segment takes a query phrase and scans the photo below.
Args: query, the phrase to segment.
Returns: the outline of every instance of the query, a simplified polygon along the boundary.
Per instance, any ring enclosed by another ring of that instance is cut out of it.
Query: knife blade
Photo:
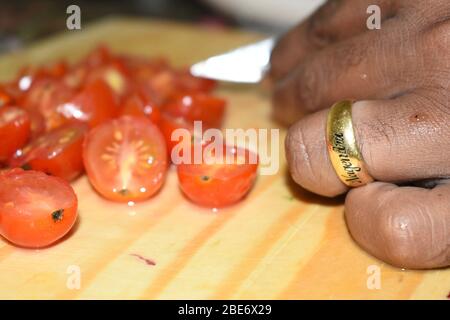
[[[271,37],[255,43],[250,44],[240,47],[219,55],[213,56],[203,61],[198,62],[191,66],[190,70],[191,74],[195,76],[224,81],[242,83],[257,83],[262,80],[266,71],[270,68],[270,55],[275,43],[275,37]]]

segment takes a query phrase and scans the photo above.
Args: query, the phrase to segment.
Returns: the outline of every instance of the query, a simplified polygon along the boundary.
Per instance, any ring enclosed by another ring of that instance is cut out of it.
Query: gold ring
[[[350,187],[359,187],[374,181],[368,172],[359,149],[357,146],[352,121],[352,106],[353,102],[349,100],[345,100],[340,102],[335,103],[331,108],[328,115],[326,132],[327,146],[331,162],[338,176],[343,183]]]

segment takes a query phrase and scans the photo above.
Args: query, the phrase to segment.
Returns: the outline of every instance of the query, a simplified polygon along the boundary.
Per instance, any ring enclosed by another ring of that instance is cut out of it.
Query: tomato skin
[[[155,194],[163,185],[167,169],[167,152],[163,136],[156,125],[146,118],[129,116],[123,116],[104,123],[89,132],[85,140],[83,148],[83,160],[89,180],[96,191],[107,199],[119,202],[138,201],[146,200]]]
[[[109,62],[112,58],[112,54],[110,50],[107,46],[102,44],[93,49],[86,57],[82,62],[82,63],[86,65],[90,68],[93,68],[101,66]]]
[[[77,217],[77,198],[70,184],[60,178],[49,176],[41,172],[33,171],[25,171],[21,169],[13,169],[0,172],[0,235],[15,245],[30,248],[39,248],[46,247],[54,243],[66,235],[73,226]]]
[[[21,150],[17,151],[11,159],[9,163],[11,167],[21,167],[44,172],[48,174],[62,178],[68,181],[72,180],[79,176],[83,171],[82,152],[82,146],[85,135],[87,131],[87,127],[82,124],[69,124],[53,130],[39,137],[31,142]]]
[[[85,82],[89,83],[99,79],[103,80],[114,92],[118,97],[123,98],[129,93],[130,89],[130,84],[131,80],[129,76],[129,72],[120,60],[116,59],[112,59],[109,63],[92,69],[88,71]]]
[[[148,98],[141,94],[137,93],[133,93],[126,97],[121,107],[120,115],[141,116],[146,117],[154,123],[159,124],[161,116],[158,106],[152,101]]]
[[[30,119],[31,139],[32,140],[36,138],[42,134],[46,131],[46,123],[44,117],[38,112],[34,110],[26,110]]]
[[[69,121],[59,112],[60,106],[68,102],[74,96],[75,92],[59,80],[55,78],[48,77],[35,80],[29,90],[26,92],[18,103],[28,111],[33,112],[37,112],[41,114],[45,121],[45,130],[51,130],[60,126]]]
[[[0,163],[5,163],[15,151],[23,146],[28,140],[30,136],[30,119],[27,113],[23,110],[17,107],[12,107],[8,106],[0,109]]]
[[[253,185],[257,175],[257,170],[258,164],[250,162],[251,156],[251,151],[244,149],[240,149],[245,155],[245,164],[239,164],[235,163],[227,164],[208,164],[204,163],[200,164],[180,164],[176,167],[181,189],[188,199],[197,204],[206,207],[217,208],[231,205],[242,199],[249,191]],[[239,149],[225,145],[223,153],[229,152],[233,149],[237,150]]]
[[[114,118],[118,113],[118,101],[111,88],[101,79],[96,80],[87,84],[73,99],[66,103],[59,106],[58,110],[65,118],[75,121],[84,122],[88,124],[91,129],[107,120]]]
[[[12,95],[4,88],[0,86],[0,108],[10,105],[14,102],[13,99]]]
[[[220,128],[223,121],[225,111],[226,101],[223,99],[199,92],[190,92],[192,93],[177,94],[172,97],[170,101],[164,106],[163,110],[175,117],[182,117],[189,121],[202,121],[207,127]]]
[[[210,92],[216,88],[217,84],[215,80],[197,77],[194,76],[187,70],[176,71],[175,76],[176,80],[178,89],[182,91],[201,92],[207,93]]]
[[[161,113],[161,119],[159,125],[161,131],[164,137],[167,147],[168,154],[170,155],[174,147],[181,143],[185,143],[190,146],[194,136],[195,136],[194,128],[193,124],[189,123],[184,119],[180,117],[173,117],[170,115],[165,113]],[[190,132],[190,137],[189,141],[180,141],[172,140],[172,133],[177,129],[184,129]]]

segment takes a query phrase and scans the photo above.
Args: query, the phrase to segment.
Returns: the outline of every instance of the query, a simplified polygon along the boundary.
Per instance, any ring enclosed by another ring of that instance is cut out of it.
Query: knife
[[[240,47],[219,55],[213,56],[203,61],[198,62],[191,66],[190,71],[192,75],[200,77],[224,81],[242,83],[256,83],[260,82],[270,67],[270,55],[276,41],[275,37],[271,37],[255,43],[250,44]]]

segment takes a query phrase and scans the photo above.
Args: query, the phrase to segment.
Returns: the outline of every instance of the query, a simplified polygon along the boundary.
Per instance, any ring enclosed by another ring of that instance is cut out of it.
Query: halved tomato
[[[25,145],[30,136],[30,120],[28,114],[23,110],[17,107],[6,107],[0,108],[0,163],[6,162],[15,151]]]
[[[110,50],[107,46],[102,44],[91,50],[84,60],[81,62],[91,68],[97,67],[105,64],[109,62],[112,58],[112,54]]]
[[[245,196],[249,191],[254,183],[257,173],[257,168],[258,164],[257,155],[248,150],[224,145],[220,148],[214,149],[209,149],[213,144],[207,144],[199,148],[203,153],[202,159],[201,163],[196,164],[192,153],[189,163],[178,164],[177,170],[180,186],[185,195],[193,202],[200,205],[215,208],[227,206],[237,202]],[[226,160],[228,155],[229,161]]]
[[[168,154],[170,155],[174,147],[180,144],[185,144],[190,146],[195,136],[194,127],[192,123],[187,122],[184,118],[178,117],[173,117],[170,115],[162,112],[160,121],[159,126],[164,137],[167,147]],[[178,129],[184,129],[189,133],[189,137],[184,138],[180,136],[180,139],[172,139],[173,132]]]
[[[48,174],[60,177],[68,181],[72,180],[78,176],[83,172],[82,151],[82,146],[87,127],[83,124],[69,124],[58,128],[38,137],[22,149],[18,150],[14,155],[10,161],[10,166],[42,171]]]
[[[86,83],[89,83],[99,79],[103,80],[107,84],[108,84],[117,96],[122,98],[130,92],[131,88],[130,80],[130,76],[129,72],[121,61],[117,59],[111,59],[111,61],[106,64],[97,67],[90,70],[89,71],[86,78]]]
[[[45,247],[57,241],[67,234],[74,224],[77,217],[77,198],[70,184],[60,178],[49,176],[41,172],[33,171],[25,171],[21,169],[13,169],[0,172],[0,234],[15,245],[33,248]]]
[[[38,112],[34,110],[26,110],[30,119],[31,126],[31,139],[35,139],[46,131],[46,123],[44,117]]]
[[[67,120],[58,110],[59,107],[70,101],[75,93],[74,91],[59,80],[55,78],[48,77],[36,80],[28,91],[24,94],[22,99],[18,103],[28,111],[33,112],[39,112],[43,117],[45,121],[45,126],[46,130],[51,130],[58,127],[67,122]]]
[[[193,76],[188,70],[177,70],[175,73],[175,77],[177,86],[180,91],[185,91],[206,92],[204,93],[210,92],[217,86],[217,82],[214,80],[203,78]]]
[[[95,189],[103,196],[108,199],[121,202],[145,200],[155,194],[161,187],[164,181],[167,169],[167,152],[164,139],[157,126],[147,119],[142,117],[123,116],[123,117],[106,122],[90,131],[86,139],[83,150],[83,159],[89,180]]]
[[[98,79],[88,84],[71,100],[58,106],[58,112],[68,119],[74,120],[87,123],[92,128],[116,116],[119,110],[117,98],[110,87],[101,79]]]
[[[13,100],[13,98],[10,93],[6,92],[8,91],[4,89],[6,88],[0,87],[0,108],[1,108],[8,105],[12,104]]]
[[[174,117],[182,117],[189,121],[202,121],[207,126],[217,128],[221,127],[224,116],[226,101],[223,99],[199,92],[191,92],[193,93],[177,94],[171,98],[170,102],[163,106],[163,110]]]
[[[159,107],[150,99],[141,94],[137,93],[133,93],[126,97],[121,107],[120,114],[121,115],[142,116],[150,119],[153,123],[158,124],[160,121],[161,113],[160,115]]]

